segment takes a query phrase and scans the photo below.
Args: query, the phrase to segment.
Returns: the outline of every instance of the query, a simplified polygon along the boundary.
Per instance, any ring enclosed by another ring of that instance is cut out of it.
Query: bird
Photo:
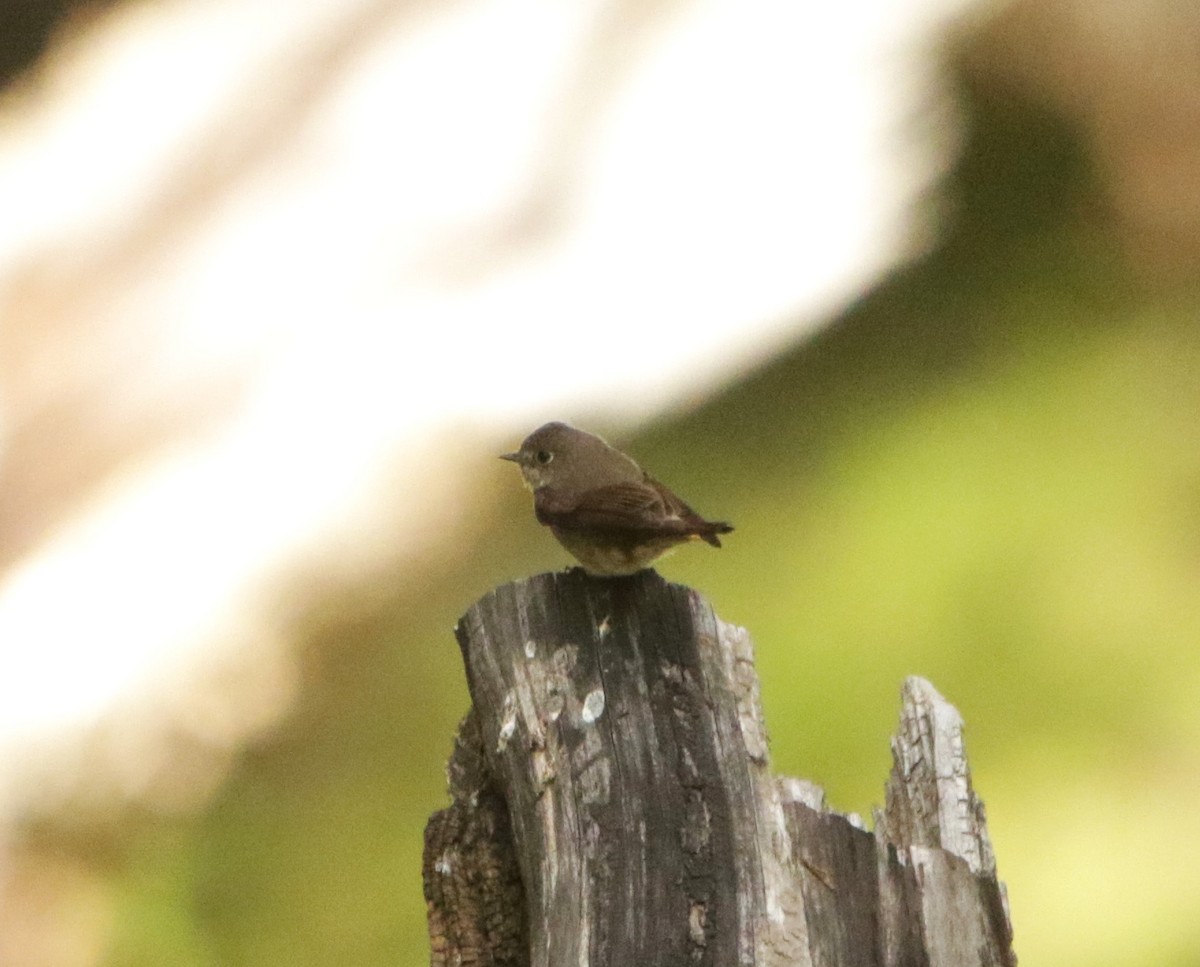
[[[627,576],[644,569],[677,545],[698,539],[714,547],[721,547],[719,536],[734,530],[728,522],[706,520],[663,484],[654,479],[630,457],[606,443],[602,438],[562,422],[549,422],[528,435],[517,450],[499,457],[518,464],[527,487],[533,492],[535,516],[590,575],[602,577]]]

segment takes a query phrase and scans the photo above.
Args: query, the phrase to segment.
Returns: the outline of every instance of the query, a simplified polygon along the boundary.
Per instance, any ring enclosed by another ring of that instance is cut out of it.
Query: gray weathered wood
[[[936,967],[1014,964],[1007,913],[979,802],[971,788],[957,712],[920,678],[906,681],[886,808],[873,835],[853,819],[825,810],[820,790],[806,782],[772,777],[751,643],[745,631],[721,622],[701,596],[647,571],[627,578],[596,579],[577,570],[538,576],[498,588],[471,608],[457,627],[473,703],[451,759],[451,806],[430,820],[424,869],[434,967],[452,964],[619,967],[634,965]]]

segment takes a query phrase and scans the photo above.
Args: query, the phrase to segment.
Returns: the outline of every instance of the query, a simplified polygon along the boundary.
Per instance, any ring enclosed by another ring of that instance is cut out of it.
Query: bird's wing
[[[624,482],[593,488],[574,498],[565,499],[549,488],[544,488],[535,493],[535,507],[539,522],[572,530],[586,530],[673,533],[685,531],[684,522],[670,512],[658,488],[642,482]]]
[[[667,520],[677,524],[682,533],[698,536],[716,548],[722,545],[717,535],[732,532],[732,526],[723,521],[708,521],[699,515],[670,489],[647,475],[645,479],[646,484],[657,491],[663,503],[665,516]]]

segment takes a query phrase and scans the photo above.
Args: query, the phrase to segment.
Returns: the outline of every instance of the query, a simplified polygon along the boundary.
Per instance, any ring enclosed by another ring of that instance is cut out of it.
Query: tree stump
[[[648,571],[626,578],[593,578],[577,570],[534,577],[497,588],[474,605],[456,626],[473,701],[449,765],[451,804],[428,822],[423,873],[434,967],[566,967],[845,965],[849,967],[961,967],[1016,964],[1003,885],[998,882],[982,804],[972,790],[958,714],[927,681],[911,677],[903,685],[901,727],[892,742],[894,765],[873,834],[856,819],[826,810],[821,791],[809,782],[772,776],[751,642],[745,630],[723,623],[699,594]]]

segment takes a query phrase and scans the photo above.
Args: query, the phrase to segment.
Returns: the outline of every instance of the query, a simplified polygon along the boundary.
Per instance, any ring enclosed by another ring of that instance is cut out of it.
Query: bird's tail
[[[704,530],[699,531],[698,536],[710,545],[718,548],[722,546],[718,536],[720,534],[725,534],[733,531],[734,529],[732,525],[726,522],[705,522]]]

